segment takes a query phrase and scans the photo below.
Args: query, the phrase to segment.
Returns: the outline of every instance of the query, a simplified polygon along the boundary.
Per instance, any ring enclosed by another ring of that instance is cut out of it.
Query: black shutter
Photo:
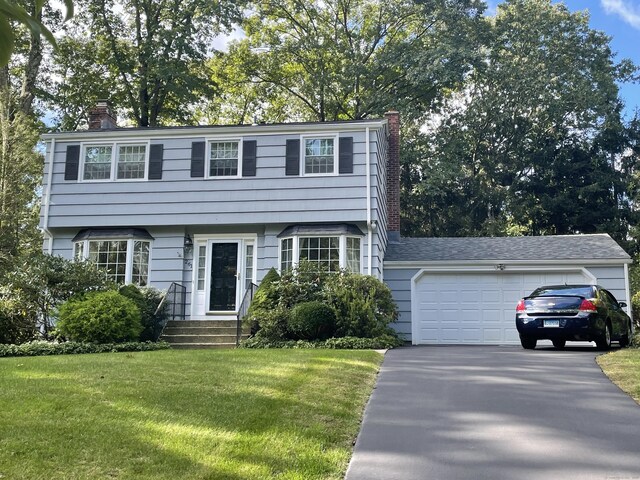
[[[295,139],[293,140],[286,140],[286,166],[285,171],[286,175],[300,175],[300,139]]]
[[[64,180],[78,180],[79,161],[80,149],[80,145],[69,145],[67,147],[65,165],[65,171]],[[48,168],[52,168],[51,164]]]
[[[253,140],[243,142],[242,174],[243,177],[256,176],[256,159],[257,141]]]
[[[191,167],[191,177],[204,177],[205,163],[205,142],[192,142]]]
[[[162,179],[163,161],[163,144],[155,144],[150,146],[149,167],[148,180],[158,180]]]
[[[353,173],[353,137],[340,137],[339,140],[339,174],[349,174]]]

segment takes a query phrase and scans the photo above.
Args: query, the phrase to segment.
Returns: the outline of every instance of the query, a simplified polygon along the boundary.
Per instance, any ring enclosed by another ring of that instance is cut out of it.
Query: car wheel
[[[626,331],[624,335],[620,338],[619,343],[620,347],[623,348],[630,346],[632,335],[631,325],[630,322],[627,322]]]
[[[532,338],[524,336],[520,336],[520,338],[521,344],[524,349],[535,349],[535,348],[537,344],[537,339]]]
[[[596,345],[598,349],[602,350],[606,350],[610,349],[611,345],[611,327],[608,321],[605,327],[605,330],[601,337],[596,340]]]
[[[562,349],[564,348],[566,344],[566,340],[562,339],[563,340],[552,340],[553,346],[558,349]]]

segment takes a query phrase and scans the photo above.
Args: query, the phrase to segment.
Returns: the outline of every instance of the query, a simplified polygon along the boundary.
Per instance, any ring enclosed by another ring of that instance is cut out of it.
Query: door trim
[[[246,244],[253,244],[254,248],[253,267],[252,275],[255,280],[257,273],[258,234],[193,234],[194,243],[191,279],[191,295],[190,318],[195,320],[202,319],[230,320],[236,319],[238,308],[244,294],[244,279],[246,256]],[[236,288],[236,311],[207,311],[210,302],[211,248],[212,243],[238,243],[238,262],[237,267],[240,274],[237,279]],[[197,277],[197,258],[199,247],[206,244],[205,279],[204,292],[205,296],[204,303],[204,310],[196,313]]]

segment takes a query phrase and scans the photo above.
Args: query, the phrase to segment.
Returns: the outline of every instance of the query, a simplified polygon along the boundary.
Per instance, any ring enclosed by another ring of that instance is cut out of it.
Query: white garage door
[[[515,327],[515,307],[519,299],[531,293],[536,288],[543,285],[571,283],[593,283],[581,272],[491,272],[457,273],[436,273],[426,272],[416,281],[413,313],[412,318],[414,343],[429,344],[512,344],[519,343],[518,333]]]

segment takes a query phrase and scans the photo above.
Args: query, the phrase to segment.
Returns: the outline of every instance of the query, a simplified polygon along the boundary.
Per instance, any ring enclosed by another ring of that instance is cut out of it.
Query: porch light
[[[187,233],[184,237],[184,250],[185,252],[189,252],[192,250],[193,246],[193,240],[191,236]]]

